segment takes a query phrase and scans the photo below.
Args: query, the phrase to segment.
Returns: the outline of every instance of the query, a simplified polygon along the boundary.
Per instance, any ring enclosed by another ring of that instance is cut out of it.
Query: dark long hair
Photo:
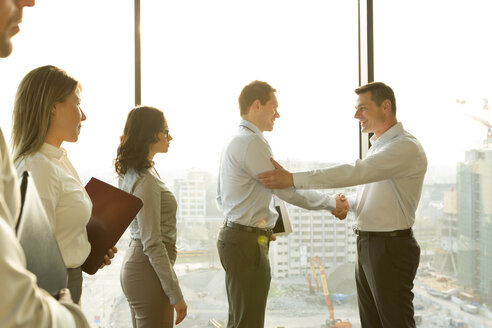
[[[129,112],[124,129],[123,134],[120,138],[120,143],[117,150],[117,156],[114,162],[116,172],[120,176],[124,175],[128,170],[133,169],[139,173],[148,168],[153,166],[154,163],[148,159],[150,145],[157,142],[157,134],[162,131],[165,125],[165,118],[163,112],[157,108],[146,106],[138,106]]]

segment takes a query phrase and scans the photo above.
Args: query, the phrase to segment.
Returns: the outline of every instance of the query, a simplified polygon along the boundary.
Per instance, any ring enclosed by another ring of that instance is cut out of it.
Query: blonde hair
[[[14,161],[17,162],[22,158],[38,151],[44,142],[50,125],[51,111],[55,103],[64,102],[70,94],[80,87],[79,82],[62,70],[54,66],[42,66],[31,71],[25,76],[19,85],[16,95],[14,105],[11,141],[14,155]]]

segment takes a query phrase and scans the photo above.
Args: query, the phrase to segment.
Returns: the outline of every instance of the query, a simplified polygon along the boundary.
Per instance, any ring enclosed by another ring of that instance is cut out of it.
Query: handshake
[[[345,219],[349,210],[349,206],[348,201],[344,195],[340,193],[334,196],[336,201],[336,208],[330,212],[334,215],[334,216],[341,220]]]
[[[283,168],[283,167],[272,158],[270,160],[273,165],[275,169],[271,171],[261,173],[258,176],[259,181],[267,188],[272,189],[281,189],[295,186],[294,185],[293,177],[292,173]],[[334,196],[336,201],[336,208],[330,212],[340,220],[344,220],[346,217],[349,209],[349,205],[345,195],[339,193]]]

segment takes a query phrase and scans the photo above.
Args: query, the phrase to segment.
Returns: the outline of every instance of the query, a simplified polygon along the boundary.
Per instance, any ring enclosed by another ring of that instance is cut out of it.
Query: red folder
[[[85,188],[92,201],[93,205],[91,217],[87,226],[88,239],[91,245],[91,251],[88,257],[82,266],[82,270],[89,274],[95,274],[104,261],[104,256],[110,248],[115,245],[143,205],[143,202],[139,198],[109,184],[92,177]]]

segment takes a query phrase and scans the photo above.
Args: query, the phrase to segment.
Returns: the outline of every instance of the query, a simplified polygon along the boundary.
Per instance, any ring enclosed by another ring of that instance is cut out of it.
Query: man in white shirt
[[[1,274],[0,289],[3,295],[0,299],[0,327],[5,328],[17,327],[48,328],[85,328],[89,326],[79,307],[73,304],[68,290],[61,290],[59,302],[37,286],[35,276],[26,269],[26,262],[23,250],[16,238],[13,229],[20,210],[20,191],[15,170],[8,151],[3,135],[0,129],[0,270]],[[0,57],[8,57],[12,50],[11,37],[19,31],[18,25],[22,18],[22,9],[27,6],[34,6],[34,0],[0,0]]]
[[[272,159],[276,170],[258,175],[260,180],[267,188],[285,188],[294,186],[301,189],[335,188],[360,185],[355,199],[349,199],[350,206],[356,215],[356,225],[358,261],[356,267],[356,275],[359,309],[362,327],[382,327],[386,328],[415,327],[412,288],[419,262],[420,248],[413,236],[412,229],[427,167],[427,160],[423,149],[418,140],[403,129],[402,124],[397,121],[395,96],[392,89],[383,83],[370,83],[355,90],[358,97],[355,116],[360,122],[363,132],[374,133],[370,140],[372,145],[366,158],[357,161],[352,165],[339,165],[329,168],[291,174]]]
[[[276,90],[265,82],[254,81],[242,89],[239,99],[241,120],[237,134],[227,144],[222,154],[219,175],[217,200],[222,207],[225,219],[224,224],[219,233],[217,245],[221,262],[226,272],[226,284],[229,306],[228,328],[263,328],[266,303],[271,278],[268,254],[269,242],[278,216],[272,201],[273,194],[289,203],[312,210],[329,210],[343,218],[349,209],[344,195],[329,196],[315,191],[298,191],[293,188],[274,190],[263,187],[257,178],[257,174],[275,168],[270,161],[273,153],[263,135],[263,131],[272,131],[275,119],[280,117],[277,111],[278,104],[275,94]]]

